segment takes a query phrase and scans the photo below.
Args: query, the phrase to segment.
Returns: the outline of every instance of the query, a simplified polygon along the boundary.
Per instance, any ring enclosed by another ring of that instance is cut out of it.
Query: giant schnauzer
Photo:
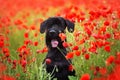
[[[70,70],[68,69],[71,64],[71,60],[67,60],[65,57],[66,54],[68,53],[66,49],[62,44],[64,41],[63,42],[59,36],[60,33],[65,33],[65,29],[67,28],[69,32],[73,32],[74,30],[74,23],[68,20],[61,17],[51,17],[41,23],[40,28],[40,32],[43,33],[45,32],[46,34],[46,44],[48,48],[48,54],[47,54],[45,59],[44,62],[46,65],[46,70],[47,72],[52,74],[54,80],[54,78],[57,78],[57,80],[69,80],[68,76],[74,76],[75,74],[75,70],[73,69],[74,70]],[[47,59],[47,63],[46,61]]]

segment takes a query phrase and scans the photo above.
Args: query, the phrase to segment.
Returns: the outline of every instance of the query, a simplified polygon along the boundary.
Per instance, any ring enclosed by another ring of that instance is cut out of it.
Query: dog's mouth
[[[51,44],[53,48],[56,48],[57,47],[59,42],[55,39],[53,39],[52,41],[51,39]]]

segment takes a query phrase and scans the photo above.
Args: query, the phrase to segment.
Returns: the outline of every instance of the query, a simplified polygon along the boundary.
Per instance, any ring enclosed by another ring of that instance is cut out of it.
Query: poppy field
[[[0,0],[0,56],[0,80],[50,80],[51,78],[50,74],[47,73],[43,66],[42,62],[46,55],[48,50],[45,44],[45,34],[41,34],[40,31],[40,24],[45,20],[50,17],[56,16],[60,16],[71,21],[75,23],[75,29],[73,33],[69,33],[66,28],[66,34],[60,34],[59,37],[63,40],[67,39],[67,42],[63,42],[63,46],[70,51],[68,53],[65,57],[67,59],[72,59],[72,61],[73,65],[70,65],[69,70],[75,69],[76,71],[76,76],[69,76],[69,80],[120,80],[120,24],[120,0]],[[50,63],[49,59],[46,63]]]

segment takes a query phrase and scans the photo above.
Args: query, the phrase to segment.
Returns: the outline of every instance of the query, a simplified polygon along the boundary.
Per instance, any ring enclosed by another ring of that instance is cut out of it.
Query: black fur
[[[66,60],[66,59],[63,55],[63,54],[66,55],[67,53],[67,51],[65,47],[63,47],[62,43],[64,42],[62,41],[61,40],[59,36],[59,33],[64,33],[66,28],[66,26],[69,32],[73,32],[74,30],[74,23],[72,23],[72,22],[61,17],[51,17],[49,18],[43,22],[41,24],[40,28],[40,32],[43,33],[45,32],[46,34],[46,44],[48,48],[48,55],[47,53],[45,60],[44,59],[44,63],[46,59],[51,59],[51,63],[50,64],[46,64],[46,69],[48,73],[52,73],[53,72],[52,76],[54,77],[52,78],[57,78],[57,80],[69,80],[68,76],[71,75],[75,76],[73,75],[75,75],[75,70],[71,71],[68,70],[69,65],[71,64],[71,60]],[[52,39],[53,40],[57,40],[59,42],[57,47],[53,48],[51,44]],[[56,66],[56,68],[54,71],[54,67]]]

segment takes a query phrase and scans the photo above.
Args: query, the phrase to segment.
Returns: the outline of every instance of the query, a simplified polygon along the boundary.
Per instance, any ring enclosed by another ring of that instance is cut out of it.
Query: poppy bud
[[[74,68],[73,65],[69,65],[68,69],[69,71],[73,71]]]
[[[51,59],[49,58],[48,58],[45,60],[46,64],[50,64],[51,63]]]
[[[88,60],[90,56],[89,54],[85,54],[84,56],[86,60]]]

